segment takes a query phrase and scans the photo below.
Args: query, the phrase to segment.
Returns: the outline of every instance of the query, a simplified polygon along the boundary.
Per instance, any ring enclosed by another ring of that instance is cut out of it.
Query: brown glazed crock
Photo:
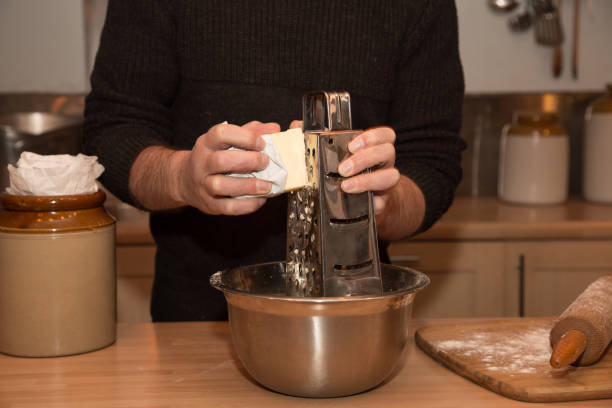
[[[513,136],[533,136],[535,131],[540,136],[563,136],[567,135],[567,130],[561,125],[557,114],[553,112],[544,112],[518,111],[513,113],[513,118],[512,122],[507,129],[507,134]]]
[[[103,206],[106,196],[102,190],[91,194],[56,196],[27,196],[11,195],[4,193],[0,195],[0,231],[19,233],[55,232],[65,232],[91,229],[111,225],[116,221],[106,212]]]
[[[0,352],[16,356],[47,357],[77,354],[95,350],[112,344],[115,340],[116,311],[115,220],[104,210],[105,193],[101,191],[92,194],[57,196],[20,196],[5,194],[0,195]]]

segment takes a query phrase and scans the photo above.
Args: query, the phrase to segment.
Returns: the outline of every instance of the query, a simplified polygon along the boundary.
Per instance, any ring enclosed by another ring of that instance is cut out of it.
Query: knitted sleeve
[[[437,0],[428,2],[421,15],[420,23],[405,35],[390,108],[389,124],[396,132],[396,165],[400,172],[413,180],[423,192],[426,203],[426,212],[424,220],[417,233],[422,232],[431,227],[449,207],[454,197],[454,192],[462,176],[461,163],[461,153],[466,144],[458,135],[461,126],[462,104],[464,89],[463,74],[458,49],[457,17],[454,1]]]
[[[124,201],[135,205],[128,188],[129,173],[136,156],[145,148],[152,145],[169,145],[171,140],[171,106],[177,86],[178,78],[175,44],[175,26],[169,4],[173,3],[165,0],[110,0],[91,82],[92,89],[86,100],[83,147],[86,154],[95,155],[106,168],[100,180],[109,190]]]

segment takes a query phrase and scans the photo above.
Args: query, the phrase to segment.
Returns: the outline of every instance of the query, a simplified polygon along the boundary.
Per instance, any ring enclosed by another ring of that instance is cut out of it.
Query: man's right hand
[[[137,158],[130,175],[130,187],[137,200],[148,209],[164,209],[188,205],[192,206],[208,214],[240,215],[251,213],[259,209],[267,199],[263,197],[237,198],[238,196],[267,194],[271,188],[271,183],[251,177],[245,178],[228,176],[229,173],[249,173],[265,169],[270,159],[260,151],[266,146],[261,135],[280,131],[280,126],[275,123],[250,122],[242,126],[223,124],[216,125],[198,138],[192,150],[188,151],[174,151],[161,147],[151,147],[144,150]],[[154,184],[154,179],[161,180],[165,187]],[[229,147],[235,147],[243,150],[228,150]],[[155,172],[167,172],[156,177]]]

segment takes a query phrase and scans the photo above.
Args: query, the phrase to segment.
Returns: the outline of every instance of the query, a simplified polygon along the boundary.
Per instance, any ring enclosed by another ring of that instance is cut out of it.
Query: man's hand
[[[377,230],[380,238],[388,240],[396,240],[407,236],[415,232],[421,224],[425,214],[425,200],[419,187],[409,178],[400,174],[395,166],[395,149],[394,144],[396,137],[394,130],[389,127],[379,127],[369,129],[356,136],[348,146],[351,155],[339,164],[339,174],[347,179],[343,181],[341,187],[347,193],[359,193],[371,190],[374,194],[374,209],[377,219]],[[293,121],[290,127],[302,127],[302,121]],[[361,173],[369,168],[371,172]]]
[[[369,129],[358,135],[349,143],[348,148],[352,154],[340,163],[338,170],[340,175],[349,178],[342,182],[341,188],[347,193],[360,193],[366,191],[375,191],[374,204],[375,213],[380,214],[384,212],[386,204],[389,199],[389,191],[400,181],[400,172],[394,167],[395,161],[395,151],[394,144],[396,136],[394,130],[388,127],[378,127]],[[301,127],[303,122],[295,120],[291,123],[290,128]],[[358,174],[369,168],[373,170],[370,172]]]
[[[184,203],[195,207],[208,214],[240,215],[253,212],[260,208],[266,201],[264,197],[243,198],[237,199],[236,197],[246,195],[259,195],[269,193],[272,183],[251,177],[247,178],[230,177],[227,173],[248,173],[266,169],[270,158],[259,152],[265,148],[265,143],[260,136],[267,133],[280,132],[279,124],[263,124],[259,122],[251,122],[241,127],[227,124],[216,125],[197,139],[192,151],[184,153],[178,158],[177,182],[173,197]],[[245,150],[226,150],[230,147],[236,147]]]
[[[130,176],[130,188],[134,196],[142,205],[151,210],[173,208],[186,205],[190,205],[208,214],[241,215],[251,213],[260,208],[266,201],[264,197],[236,198],[245,195],[259,195],[269,193],[272,183],[251,177],[247,178],[231,177],[227,173],[248,173],[265,169],[270,159],[260,151],[266,146],[261,134],[280,132],[280,126],[274,123],[251,122],[242,126],[220,124],[215,126],[198,138],[192,150],[173,151],[164,147],[154,146],[146,149],[139,155],[134,164]],[[244,150],[228,150],[229,147],[236,147]]]
[[[425,212],[425,202],[422,193],[417,185],[407,177],[400,174],[395,166],[395,149],[394,144],[396,137],[394,130],[388,127],[378,127],[369,129],[358,135],[349,143],[348,148],[352,154],[339,164],[339,174],[347,179],[343,181],[341,187],[346,193],[360,193],[366,191],[374,191],[374,208],[377,218],[377,228],[379,237],[383,239],[392,240],[403,238],[415,232],[422,222]],[[370,167],[370,172],[361,173]]]
[[[401,173],[394,167],[395,161],[395,151],[394,144],[396,136],[394,130],[388,127],[379,127],[367,130],[355,137],[348,146],[351,156],[340,162],[338,170],[340,175],[349,178],[342,182],[341,188],[348,193],[359,193],[372,190],[375,194],[374,201],[374,208],[377,215],[384,212],[386,204],[389,199],[389,192],[399,181]],[[373,171],[359,174],[369,168]]]

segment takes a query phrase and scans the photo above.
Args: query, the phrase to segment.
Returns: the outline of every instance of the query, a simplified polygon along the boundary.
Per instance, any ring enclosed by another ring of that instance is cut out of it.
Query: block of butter
[[[303,133],[300,128],[294,128],[286,131],[267,135],[278,153],[287,172],[287,178],[282,192],[290,191],[302,188],[308,185],[308,178],[305,160],[305,146]]]
[[[272,186],[271,191],[265,196],[275,196],[290,191],[302,188],[308,185],[308,177],[306,168],[305,145],[303,133],[299,127],[282,132],[262,135],[266,145],[262,153],[266,154],[270,159],[269,165],[263,170],[250,173],[233,173],[229,176],[238,177],[254,177],[271,182]],[[230,150],[234,150],[237,148],[231,147]],[[244,198],[252,196],[240,196]]]

